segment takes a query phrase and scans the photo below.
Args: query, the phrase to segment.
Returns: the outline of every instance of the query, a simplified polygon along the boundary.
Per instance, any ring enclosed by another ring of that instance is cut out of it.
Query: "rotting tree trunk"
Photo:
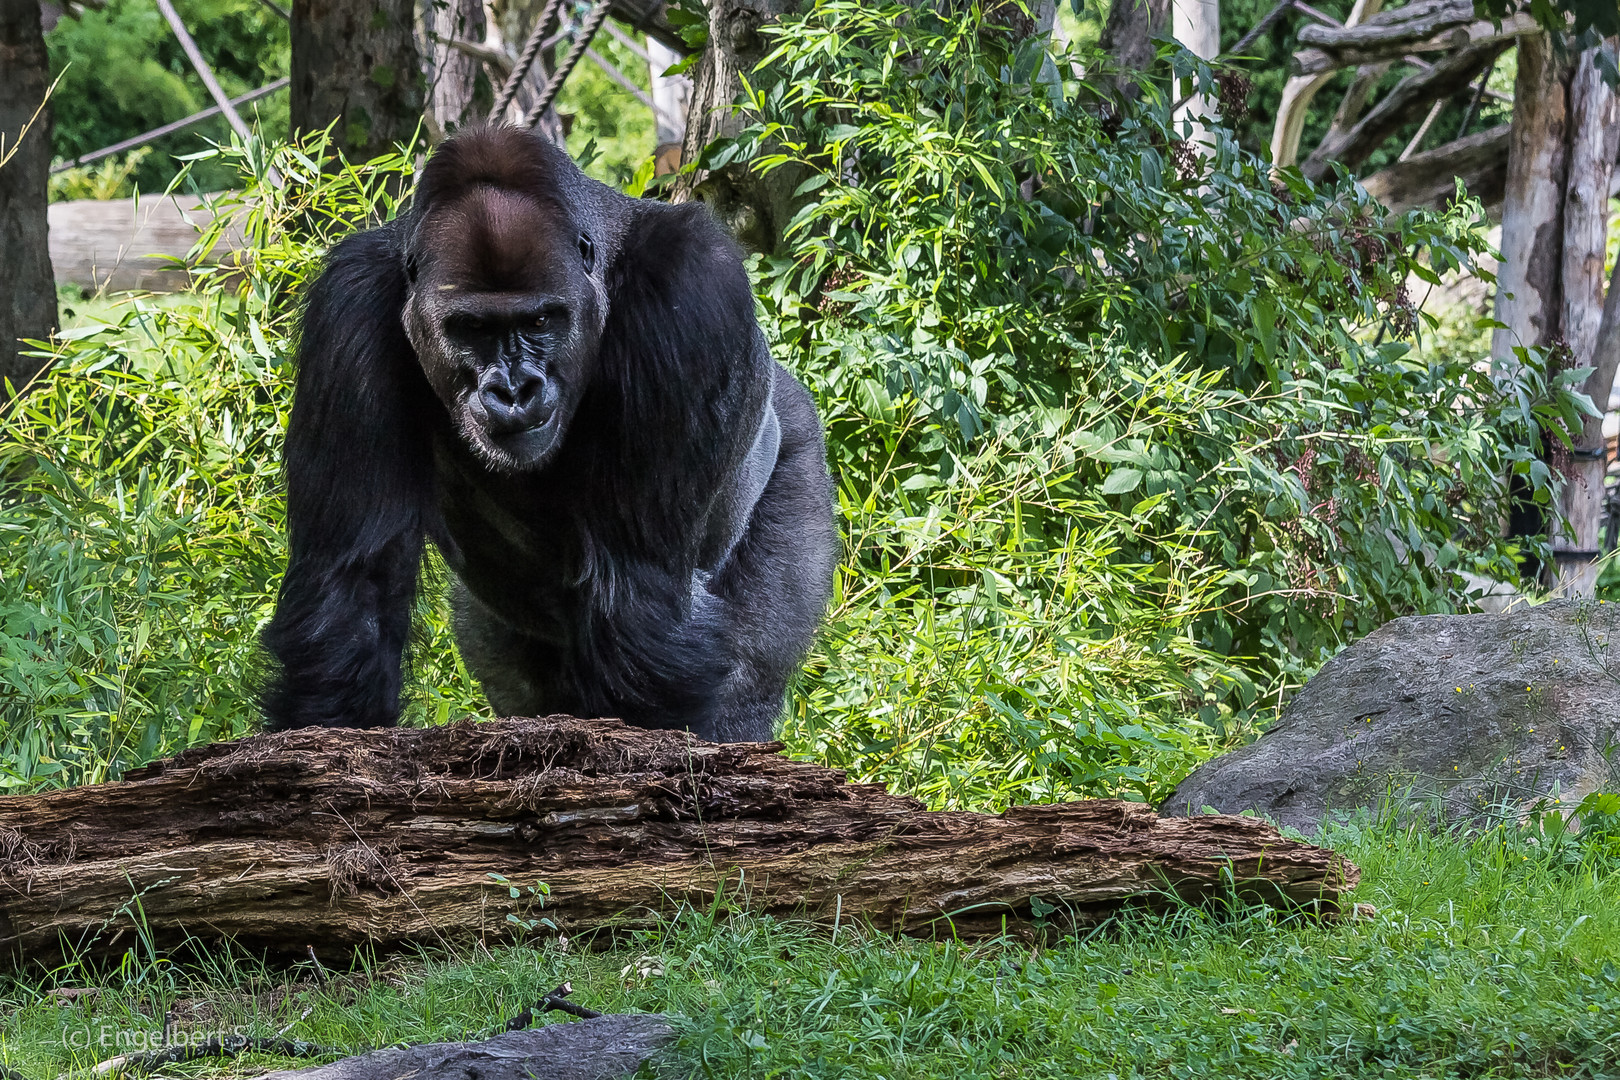
[[[0,401],[11,396],[7,386],[19,390],[41,370],[44,361],[25,355],[20,339],[47,339],[57,328],[56,297],[48,246],[47,182],[51,156],[51,118],[46,96],[49,79],[39,4],[34,0],[0,0],[0,154],[12,155],[0,170]]]
[[[158,944],[226,938],[280,952],[505,938],[515,931],[507,918],[547,919],[569,936],[594,928],[646,926],[683,905],[742,904],[759,913],[866,921],[884,931],[978,937],[1030,924],[1034,897],[1059,909],[1058,923],[1091,924],[1133,902],[1155,905],[1212,898],[1231,887],[1243,898],[1334,911],[1359,872],[1333,852],[1290,840],[1257,819],[1227,816],[1162,819],[1146,805],[1108,800],[1013,808],[1001,816],[931,811],[873,785],[848,785],[840,772],[784,758],[777,744],[709,744],[677,732],[561,718],[457,724],[423,730],[298,730],[203,747],[131,772],[126,782],[0,799],[0,944],[25,957],[116,950],[134,941],[134,911]],[[543,911],[527,890],[543,882],[550,889]]]
[[[382,0],[377,4],[360,0],[292,0],[290,118],[294,132],[318,131],[332,124],[335,143],[351,161],[363,161],[387,152],[413,136],[424,116],[423,71],[415,36],[414,0]]]

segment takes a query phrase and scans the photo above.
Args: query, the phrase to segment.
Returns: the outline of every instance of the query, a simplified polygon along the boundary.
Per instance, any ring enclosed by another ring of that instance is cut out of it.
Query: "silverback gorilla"
[[[410,211],[389,226],[351,236],[336,247],[307,301],[286,451],[290,556],[275,615],[263,637],[277,670],[262,699],[270,728],[390,725],[399,717],[403,658],[425,541],[435,542],[455,574],[455,632],[465,660],[498,714],[606,716],[722,741],[769,739],[790,677],[808,649],[829,595],[836,540],[822,433],[809,393],[768,355],[739,253],[702,207],[634,200],[588,178],[555,146],[514,128],[486,128],[449,139],[426,164]]]

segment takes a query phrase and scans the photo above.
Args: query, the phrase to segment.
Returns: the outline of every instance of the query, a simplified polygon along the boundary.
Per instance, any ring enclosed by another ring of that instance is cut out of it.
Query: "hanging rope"
[[[596,4],[589,13],[575,38],[570,50],[522,122],[523,127],[533,127],[551,106],[559,90],[582,58],[608,15],[612,0],[597,0]]]
[[[557,14],[563,0],[548,0],[535,24],[514,67],[501,89],[490,116],[497,121],[503,118],[519,87],[527,75],[545,43],[545,32]]]

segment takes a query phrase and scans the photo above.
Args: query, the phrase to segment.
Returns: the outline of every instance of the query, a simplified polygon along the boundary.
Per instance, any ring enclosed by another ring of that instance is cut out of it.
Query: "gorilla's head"
[[[551,176],[494,174],[485,182],[463,162],[455,185],[436,185],[432,163],[420,189],[405,252],[409,294],[403,314],[406,331],[428,380],[465,442],[489,467],[502,472],[532,471],[543,467],[557,449],[590,378],[602,332],[606,302],[596,241],[559,198]]]

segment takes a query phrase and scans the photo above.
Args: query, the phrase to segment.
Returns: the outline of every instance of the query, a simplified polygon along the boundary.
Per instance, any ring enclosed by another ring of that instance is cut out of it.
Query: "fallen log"
[[[709,744],[679,733],[558,717],[542,720],[467,721],[430,729],[297,730],[197,748],[130,772],[122,782],[0,799],[0,946],[23,958],[117,951],[141,933],[159,945],[226,938],[278,952],[507,939],[515,935],[648,926],[686,904],[734,906],[785,916],[866,921],[885,931],[979,937],[1045,920],[1077,925],[1097,922],[1131,903],[1160,906],[1226,895],[1332,913],[1360,875],[1332,851],[1284,838],[1261,820],[1227,815],[1163,820],[1147,805],[1105,800],[1013,808],[1001,815],[930,811],[875,784],[848,784],[841,772],[783,757],[778,744]]]
[[[1510,125],[1504,124],[1450,142],[1391,165],[1362,179],[1361,184],[1369,194],[1398,215],[1418,206],[1441,211],[1456,198],[1457,181],[1462,179],[1467,194],[1480,199],[1487,211],[1498,213],[1503,200]]]

